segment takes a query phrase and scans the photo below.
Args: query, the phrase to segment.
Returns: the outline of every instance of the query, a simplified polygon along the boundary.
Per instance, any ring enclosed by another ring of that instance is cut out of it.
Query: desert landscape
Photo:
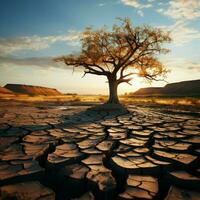
[[[0,200],[200,200],[200,61],[200,0],[99,0],[95,1],[87,0],[82,1],[64,0],[0,0],[0,168]]]
[[[98,96],[87,96],[81,100],[81,96],[62,95],[58,92],[60,96],[47,95],[51,90],[47,88],[42,88],[47,96],[36,95],[27,97],[30,91],[41,92],[41,88],[26,86],[28,94],[13,94],[9,96],[2,92],[0,104],[0,128],[0,157],[1,161],[0,176],[1,199],[8,199],[16,194],[23,199],[78,199],[181,199],[199,199],[200,173],[199,169],[200,149],[200,104],[171,104],[166,100],[165,104],[156,102],[143,101],[139,99],[132,102],[124,102],[124,109],[117,110],[111,107],[107,109],[96,109],[101,103]],[[26,87],[18,84],[19,89]],[[9,94],[13,92],[7,90]]]

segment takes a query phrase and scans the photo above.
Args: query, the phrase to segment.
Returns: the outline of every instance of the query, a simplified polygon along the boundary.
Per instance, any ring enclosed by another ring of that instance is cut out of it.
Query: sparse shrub
[[[99,97],[99,101],[103,103],[106,102],[106,98],[104,97]]]
[[[73,97],[72,102],[81,102],[81,101],[80,97]]]

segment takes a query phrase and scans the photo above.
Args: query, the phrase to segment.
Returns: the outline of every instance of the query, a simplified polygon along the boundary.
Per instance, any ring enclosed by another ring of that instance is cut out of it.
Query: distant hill
[[[6,88],[2,87],[0,87],[0,94],[13,94],[13,92]]]
[[[174,83],[168,84],[163,88],[164,93],[167,94],[176,94],[176,93],[180,95],[191,94],[199,94],[200,96],[200,80],[194,80],[190,81],[186,81]]]
[[[173,83],[167,84],[166,86],[162,87],[154,87],[142,88],[131,94],[131,95],[136,96],[200,96],[200,80],[193,80],[191,81],[185,81]]]
[[[53,88],[50,88],[38,86],[27,85],[17,84],[6,84],[4,87],[4,88],[9,90],[15,93],[25,94],[30,95],[43,95],[47,96],[56,95],[62,95],[62,93],[57,90]]]
[[[147,95],[156,94],[160,94],[162,89],[162,87],[150,87],[146,88],[141,88],[134,93],[132,94],[137,95]]]

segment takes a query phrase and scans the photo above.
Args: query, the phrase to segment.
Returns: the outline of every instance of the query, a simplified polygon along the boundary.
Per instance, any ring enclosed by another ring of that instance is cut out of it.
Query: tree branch
[[[133,85],[129,82],[133,79],[132,78],[128,78],[126,79],[122,79],[117,81],[118,85],[119,84],[124,82],[130,85]]]

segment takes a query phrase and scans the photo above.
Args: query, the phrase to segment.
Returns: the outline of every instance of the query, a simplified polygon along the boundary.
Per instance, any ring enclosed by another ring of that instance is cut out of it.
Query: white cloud
[[[152,4],[151,3],[143,4],[145,3],[140,3],[140,1],[138,0],[121,0],[121,2],[125,5],[140,9],[152,7]],[[149,2],[151,2],[150,0]]]
[[[42,37],[40,36],[34,35],[36,36],[27,36],[15,38],[0,38],[0,54],[3,55],[7,55],[12,53],[16,51],[25,50],[31,50],[35,51],[47,48],[49,48],[52,44],[60,41],[67,42],[72,45],[75,45],[77,41],[78,41],[80,37],[80,32],[70,31],[68,35],[64,35],[46,36]]]
[[[121,2],[125,5],[130,6],[136,9],[137,9],[137,14],[142,17],[144,16],[144,14],[143,9],[152,7],[152,2],[155,0],[147,0],[147,1],[146,3],[142,3],[138,0],[121,0]]]
[[[187,25],[192,20],[196,19],[200,17],[200,0],[170,0],[168,4],[166,5],[169,6],[165,9],[162,7],[156,9],[157,12],[170,17],[171,18],[175,20],[174,24],[170,26],[162,26],[171,32],[171,35],[175,45],[181,45],[190,42],[194,40],[199,40],[200,38],[200,31]]]
[[[101,7],[105,6],[107,4],[103,3],[99,3],[98,6]]]
[[[162,14],[164,14],[174,19],[179,20],[191,20],[200,17],[200,0],[172,0],[169,2],[169,6],[168,9]]]
[[[137,12],[139,16],[140,15],[142,18],[144,15],[144,14],[142,10],[138,10]]]
[[[163,13],[164,9],[163,8],[159,8],[155,10],[159,13]]]

